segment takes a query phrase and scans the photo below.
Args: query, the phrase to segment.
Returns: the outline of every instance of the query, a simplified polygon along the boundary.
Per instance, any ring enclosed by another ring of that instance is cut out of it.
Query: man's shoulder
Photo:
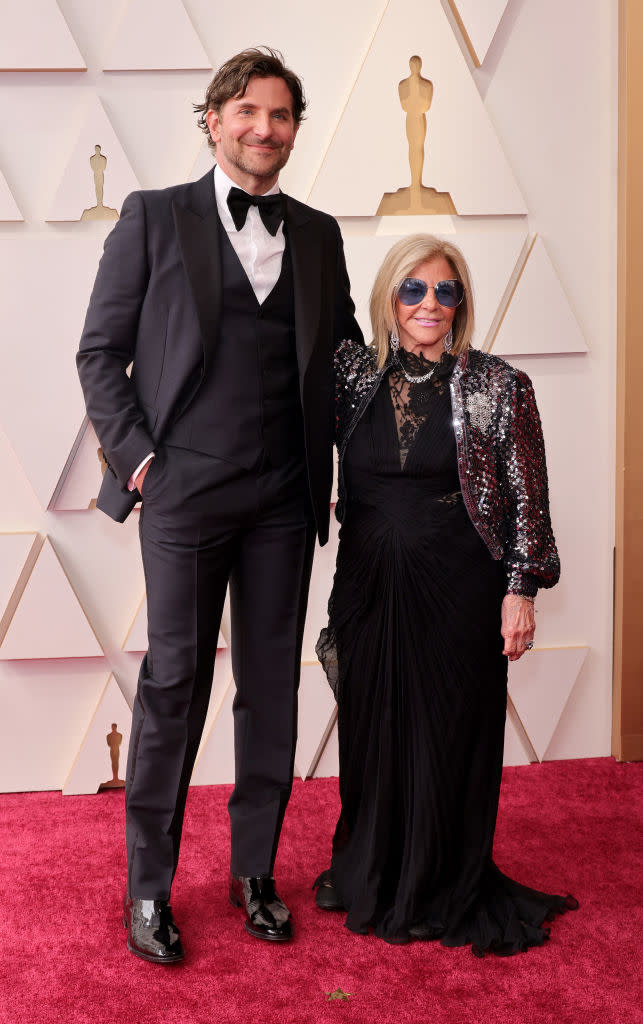
[[[290,195],[286,195],[288,205],[290,214],[301,220],[314,220],[317,224],[335,232],[339,230],[337,222],[334,217],[327,213],[319,210],[294,198]]]

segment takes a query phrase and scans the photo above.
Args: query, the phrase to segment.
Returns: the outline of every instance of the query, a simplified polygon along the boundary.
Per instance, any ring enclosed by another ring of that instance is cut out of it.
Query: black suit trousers
[[[167,445],[159,449],[144,480],[140,532],[148,605],[148,651],[142,662],[134,711],[127,771],[126,802],[129,894],[134,898],[168,899],[177,863],[187,791],[208,708],[220,620],[229,581],[231,594],[232,658],[236,692],[234,703],[235,785],[229,804],[231,831],[231,869],[235,874],[253,876],[272,874],[278,839],[292,783],[296,737],[297,700],[303,628],[314,545],[314,527],[309,509],[305,469],[300,458],[277,469],[263,464],[253,472],[193,451]]]

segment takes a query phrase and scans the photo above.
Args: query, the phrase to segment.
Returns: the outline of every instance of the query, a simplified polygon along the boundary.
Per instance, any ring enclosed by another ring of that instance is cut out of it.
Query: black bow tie
[[[262,196],[251,195],[233,186],[229,192],[227,200],[228,206],[237,230],[241,230],[246,221],[248,210],[251,205],[257,207],[264,225],[271,235],[275,236],[280,224],[284,218],[284,208],[283,195],[280,193]]]

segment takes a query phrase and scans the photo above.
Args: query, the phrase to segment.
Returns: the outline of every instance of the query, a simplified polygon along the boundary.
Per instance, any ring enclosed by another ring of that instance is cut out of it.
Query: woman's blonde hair
[[[370,297],[370,315],[373,332],[373,346],[377,352],[378,368],[383,366],[389,354],[389,336],[391,331],[399,332],[395,310],[396,291],[400,284],[418,265],[442,256],[452,267],[454,275],[464,285],[464,299],[456,309],[452,327],[453,333],[452,354],[457,355],[469,348],[474,329],[474,315],[472,285],[467,264],[462,252],[453,244],[428,234],[416,234],[401,240],[390,249],[378,271]]]

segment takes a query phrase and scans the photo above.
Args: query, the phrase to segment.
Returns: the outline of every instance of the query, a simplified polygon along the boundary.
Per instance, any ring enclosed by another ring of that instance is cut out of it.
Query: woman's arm
[[[500,433],[503,441],[499,455],[500,482],[504,507],[505,529],[505,544],[504,561],[508,580],[507,593],[533,598],[540,587],[552,587],[559,581],[560,563],[550,520],[548,484],[543,434],[533,388],[528,376],[517,370],[515,379],[501,416]]]

